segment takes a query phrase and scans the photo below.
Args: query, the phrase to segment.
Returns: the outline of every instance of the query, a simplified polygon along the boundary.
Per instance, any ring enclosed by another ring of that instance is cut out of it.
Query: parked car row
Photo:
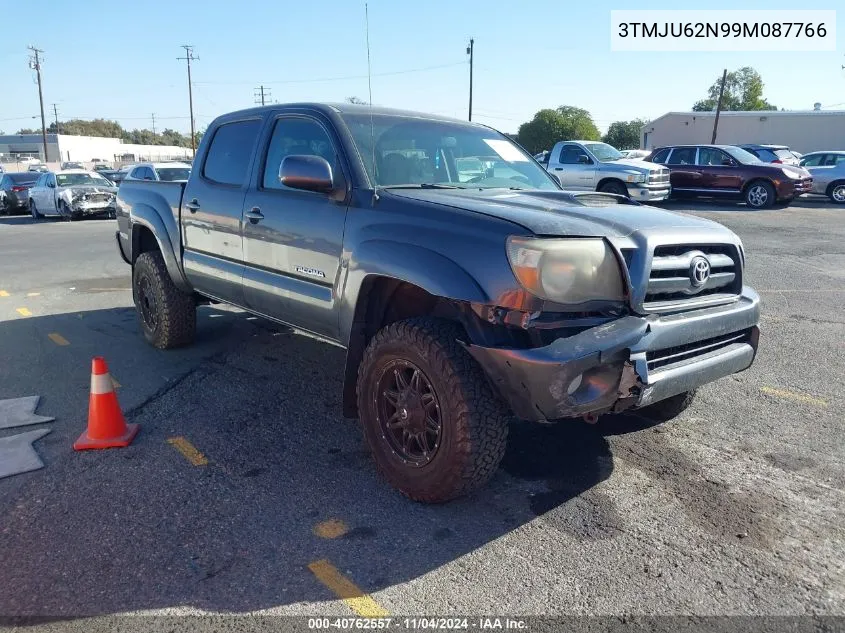
[[[29,213],[36,219],[46,216],[59,216],[69,220],[92,216],[103,216],[114,217],[114,201],[117,188],[123,180],[137,180],[183,182],[187,180],[191,170],[191,164],[179,162],[143,163],[129,165],[119,170],[115,170],[105,162],[98,162],[90,172],[80,167],[73,167],[79,163],[62,163],[62,169],[52,172],[40,164],[43,169],[32,169],[26,172],[2,173],[0,180],[0,214]]]
[[[694,144],[659,147],[652,151],[634,150],[620,152],[608,144],[591,141],[560,141],[549,151],[540,152],[533,157],[559,180],[564,189],[598,191],[620,195],[642,202],[656,202],[670,198],[707,197],[743,200],[751,208],[766,208],[776,204],[787,204],[799,196],[810,193],[828,196],[834,203],[845,204],[845,151],[824,151],[801,155],[782,145],[747,144],[743,146]]]

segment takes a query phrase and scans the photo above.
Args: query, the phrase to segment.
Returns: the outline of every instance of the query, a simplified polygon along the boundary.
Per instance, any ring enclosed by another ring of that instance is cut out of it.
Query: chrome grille
[[[644,307],[648,309],[655,309],[679,307],[688,302],[698,302],[702,298],[707,297],[715,300],[723,296],[726,300],[731,299],[741,291],[742,279],[742,265],[738,251],[732,244],[720,245],[682,245],[660,246],[655,249],[652,261]],[[697,281],[693,272],[693,267],[703,257],[709,265],[709,276],[702,282]]]
[[[686,362],[696,360],[702,356],[716,352],[731,345],[739,343],[749,343],[751,330],[744,330],[683,345],[656,350],[646,352],[646,359],[648,370],[653,371]]]
[[[670,170],[666,169],[660,169],[658,170],[654,170],[649,172],[648,183],[654,185],[660,184],[664,184],[668,185],[670,181]]]

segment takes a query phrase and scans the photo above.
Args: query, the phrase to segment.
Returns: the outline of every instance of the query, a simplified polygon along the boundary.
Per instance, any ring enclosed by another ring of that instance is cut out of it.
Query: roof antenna
[[[376,176],[376,157],[375,138],[373,116],[373,111],[371,79],[371,68],[370,55],[369,32],[368,5],[365,1],[365,24],[367,52],[368,78],[368,97],[370,117],[371,137],[372,159],[371,167],[374,190],[373,191],[373,205],[379,200],[378,187]]]

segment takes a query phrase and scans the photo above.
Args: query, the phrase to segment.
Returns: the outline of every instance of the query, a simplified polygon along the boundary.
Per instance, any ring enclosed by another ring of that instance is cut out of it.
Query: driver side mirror
[[[591,161],[590,157],[585,154],[580,154],[577,160],[578,164],[592,164],[592,159]]]
[[[724,158],[722,161],[722,166],[736,166],[736,162],[733,159],[729,158]]]
[[[48,182],[47,185],[48,188],[55,188],[56,186],[56,184],[52,182]]]
[[[282,160],[279,171],[279,180],[282,185],[295,189],[324,193],[330,193],[334,188],[334,179],[331,165],[323,157],[311,155],[289,155]]]

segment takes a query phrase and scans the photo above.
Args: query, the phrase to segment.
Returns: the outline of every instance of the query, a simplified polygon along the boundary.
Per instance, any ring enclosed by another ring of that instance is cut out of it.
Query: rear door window
[[[781,160],[787,159],[785,160],[794,160],[795,156],[787,149],[779,149],[774,151],[775,156]]]
[[[675,148],[667,164],[672,165],[694,165],[696,161],[696,148],[692,147],[693,148]]]
[[[220,126],[215,132],[204,163],[203,172],[204,177],[216,183],[237,186],[243,185],[245,182],[255,143],[261,127],[261,121],[256,119],[230,123]]]

